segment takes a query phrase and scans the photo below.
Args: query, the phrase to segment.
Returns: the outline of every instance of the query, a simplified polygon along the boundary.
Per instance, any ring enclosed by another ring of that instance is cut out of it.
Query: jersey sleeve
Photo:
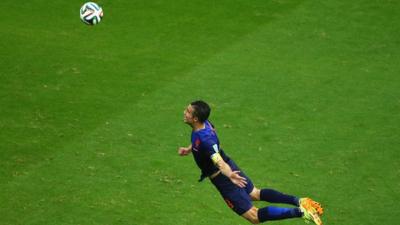
[[[207,139],[203,140],[203,148],[205,152],[204,152],[207,156],[211,158],[215,153],[219,153],[219,147],[217,141],[212,138],[205,138]]]

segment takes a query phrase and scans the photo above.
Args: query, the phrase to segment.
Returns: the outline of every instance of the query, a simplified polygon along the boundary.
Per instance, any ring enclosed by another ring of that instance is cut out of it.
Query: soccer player
[[[320,204],[309,198],[300,198],[282,193],[272,189],[259,189],[253,185],[252,181],[239,168],[233,160],[220,148],[220,144],[214,127],[208,120],[211,110],[209,106],[205,101],[195,101],[188,105],[184,112],[184,122],[192,127],[191,140],[191,144],[187,147],[180,147],[178,150],[179,155],[184,156],[192,153],[195,161],[201,171],[200,181],[208,177],[220,193],[227,204],[234,212],[243,217],[253,224],[257,224],[267,221],[291,218],[304,218],[306,222],[310,221],[318,225],[323,225],[319,216],[323,214],[323,209]],[[288,208],[270,206],[259,209],[252,204],[252,201],[262,201],[274,203],[285,203],[295,206]]]

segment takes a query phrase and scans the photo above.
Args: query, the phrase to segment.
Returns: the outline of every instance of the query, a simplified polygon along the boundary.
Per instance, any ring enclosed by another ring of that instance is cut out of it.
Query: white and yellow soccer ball
[[[81,7],[80,12],[80,17],[83,22],[88,25],[94,25],[98,24],[101,20],[103,16],[103,11],[101,7],[97,4],[93,2],[87,2]]]

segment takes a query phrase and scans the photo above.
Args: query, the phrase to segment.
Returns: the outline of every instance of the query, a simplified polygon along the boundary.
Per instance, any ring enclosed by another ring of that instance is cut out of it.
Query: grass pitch
[[[225,0],[215,1],[129,1],[125,0],[97,1],[104,9],[104,20],[97,26],[89,27],[80,22],[78,13],[83,1],[44,1],[34,0],[22,2],[3,0],[0,4],[0,110],[0,225],[29,224],[136,224],[141,225],[196,224],[249,224],[229,209],[209,182],[197,183],[199,172],[191,157],[181,158],[176,153],[177,147],[189,144],[190,129],[182,123],[183,108],[193,99],[203,99],[211,103],[213,109],[211,119],[216,126],[224,149],[246,172],[258,187],[271,187],[294,195],[314,197],[325,206],[324,224],[350,224],[354,225],[396,224],[400,197],[400,128],[400,31],[400,3],[391,0],[371,1],[364,0],[323,2],[278,0],[252,1]],[[300,219],[275,222],[279,224],[304,224]]]

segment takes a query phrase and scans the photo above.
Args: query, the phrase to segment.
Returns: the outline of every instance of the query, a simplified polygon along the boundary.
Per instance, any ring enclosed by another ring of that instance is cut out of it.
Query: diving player
[[[253,224],[261,223],[266,221],[293,218],[303,218],[307,221],[311,221],[318,225],[323,225],[319,216],[323,214],[323,209],[320,204],[309,198],[300,198],[282,193],[272,189],[259,189],[254,186],[252,182],[228,155],[220,148],[220,144],[214,127],[208,119],[211,111],[209,106],[205,101],[195,101],[188,105],[184,112],[184,122],[192,127],[191,140],[191,144],[187,147],[180,147],[178,150],[179,155],[184,156],[192,153],[195,161],[201,171],[200,181],[208,177],[220,193],[227,204],[234,212],[243,217]],[[285,203],[295,206],[288,208],[269,206],[259,209],[252,204],[252,201],[261,201],[259,200],[275,203]]]

